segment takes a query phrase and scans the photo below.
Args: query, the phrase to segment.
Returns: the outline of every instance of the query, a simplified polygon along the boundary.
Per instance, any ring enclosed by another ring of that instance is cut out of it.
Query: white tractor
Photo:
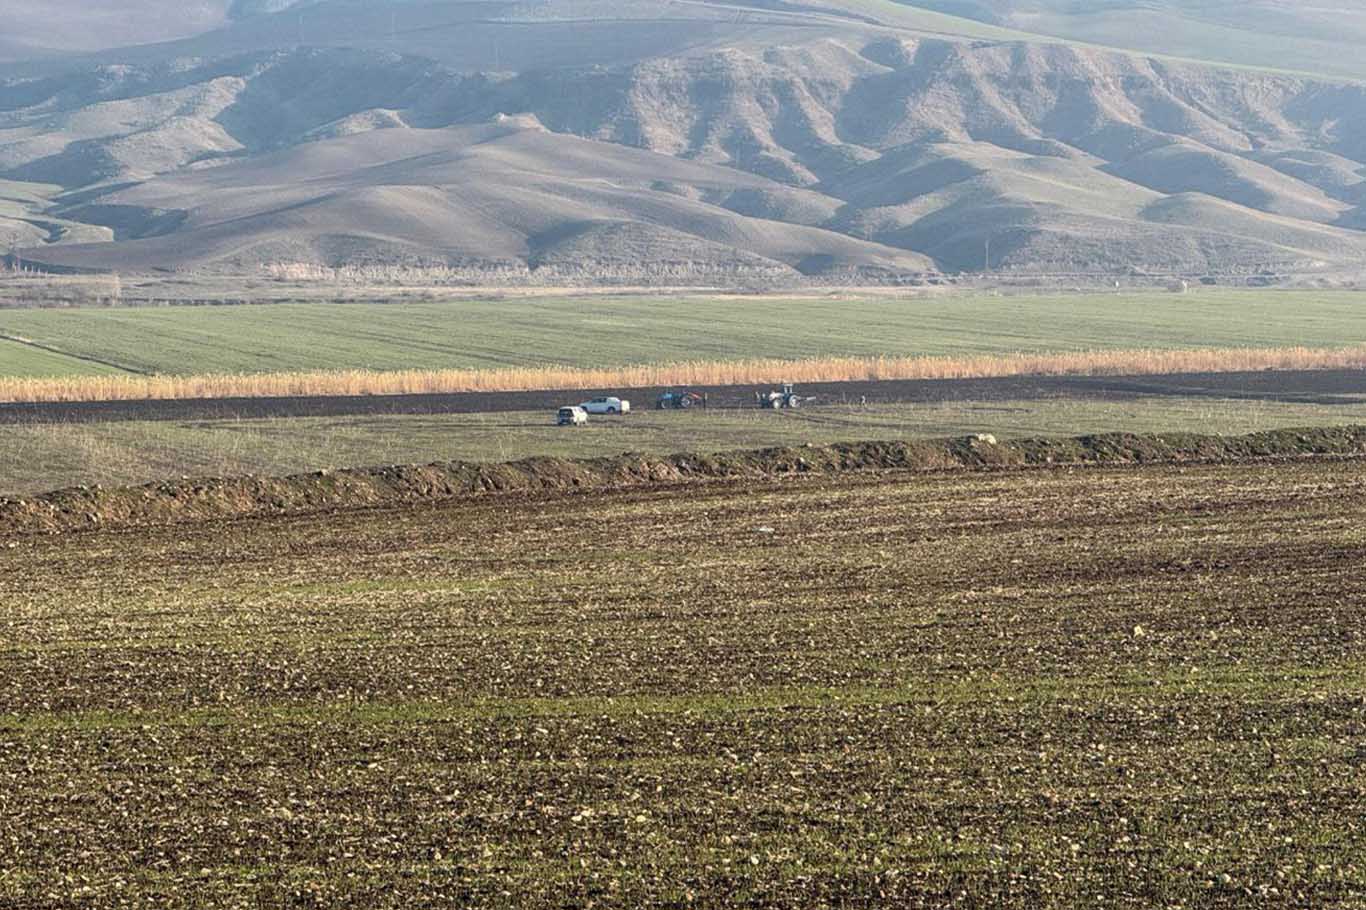
[[[793,409],[798,408],[804,403],[814,402],[815,398],[810,397],[804,398],[799,396],[795,393],[793,383],[784,383],[780,391],[770,391],[766,393],[755,392],[759,407],[763,409]]]

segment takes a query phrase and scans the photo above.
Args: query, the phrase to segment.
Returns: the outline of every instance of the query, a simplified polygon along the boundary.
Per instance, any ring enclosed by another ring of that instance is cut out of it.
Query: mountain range
[[[615,282],[892,282],[987,270],[1023,275],[1140,274],[1228,277],[1334,274],[1366,262],[1366,89],[1343,72],[1153,55],[1093,43],[1062,2],[991,0],[904,5],[884,0],[363,0],[189,2],[140,31],[136,23],[164,6],[149,0],[72,3],[59,30],[32,0],[0,0],[9,21],[40,23],[11,31],[0,50],[0,245],[22,263],[58,270],[250,272],[283,264],[439,267],[474,281]],[[1108,17],[1162,14],[1193,51],[1219,21],[1210,2],[1167,0],[1156,4],[1102,4]],[[1288,48],[1327,39],[1315,21],[1258,0],[1246,15],[1282,25]],[[1348,3],[1339,37],[1347,40],[1358,23]]]

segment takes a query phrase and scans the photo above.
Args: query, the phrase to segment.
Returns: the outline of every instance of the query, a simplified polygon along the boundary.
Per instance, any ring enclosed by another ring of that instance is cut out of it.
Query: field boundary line
[[[126,374],[138,376],[151,376],[151,373],[108,360],[89,355],[75,353],[54,346],[21,336],[0,332],[0,341],[6,341],[46,352],[81,362],[110,367],[121,371]]]

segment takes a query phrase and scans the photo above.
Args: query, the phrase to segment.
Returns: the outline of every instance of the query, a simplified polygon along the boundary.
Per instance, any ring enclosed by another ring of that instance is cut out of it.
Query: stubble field
[[[1145,907],[1366,906],[1366,660],[1365,656],[1366,475],[1359,460],[1305,463],[869,476],[646,489],[590,496],[492,497],[437,507],[0,540],[0,904],[19,907],[820,906]]]

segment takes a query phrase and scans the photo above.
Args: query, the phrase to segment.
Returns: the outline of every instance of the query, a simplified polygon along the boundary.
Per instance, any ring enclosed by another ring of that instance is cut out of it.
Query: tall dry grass
[[[250,397],[345,396],[439,393],[731,385],[927,379],[960,379],[1017,376],[1124,375],[1281,370],[1366,369],[1366,344],[1342,349],[1272,348],[1089,351],[1085,352],[925,357],[844,357],[793,361],[772,359],[728,362],[687,362],[594,369],[563,367],[380,371],[354,370],[257,374],[222,374],[179,376],[90,376],[55,378],[0,378],[0,402],[45,402]]]

